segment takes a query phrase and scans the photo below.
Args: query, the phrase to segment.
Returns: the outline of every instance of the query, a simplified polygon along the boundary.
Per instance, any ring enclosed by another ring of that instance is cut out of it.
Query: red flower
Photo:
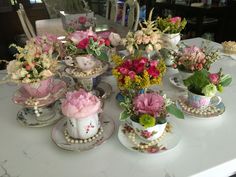
[[[156,67],[153,66],[148,69],[147,70],[148,74],[155,78],[159,76],[160,73],[159,72],[156,68]]]
[[[110,40],[109,39],[105,39],[105,44],[106,46],[110,46]]]
[[[145,60],[143,59],[140,60],[140,59],[136,60],[133,60],[133,65],[136,72],[139,73],[143,72],[143,71],[145,67]]]
[[[89,43],[89,38],[86,38],[82,40],[76,45],[77,48],[82,49],[86,49],[88,47]]]
[[[151,66],[156,67],[158,65],[158,61],[156,60],[152,60],[151,62],[150,60],[150,66],[153,67]]]
[[[124,61],[124,63],[120,66],[128,69],[130,69],[132,66],[132,61],[131,60],[128,60]]]
[[[209,74],[209,76],[208,76],[210,80],[211,83],[216,85],[217,84],[218,84],[220,79],[218,73],[211,73],[213,74]]]
[[[139,60],[140,63],[146,64],[148,61],[148,59],[144,57],[141,57]]]
[[[87,20],[86,17],[82,16],[80,17],[79,18],[79,23],[81,24],[85,24]]]

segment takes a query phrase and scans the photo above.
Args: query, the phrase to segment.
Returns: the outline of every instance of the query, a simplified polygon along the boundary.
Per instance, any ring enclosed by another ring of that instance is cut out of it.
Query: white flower
[[[143,40],[143,44],[148,44],[150,41],[150,36],[144,35],[143,34],[142,42]]]
[[[7,73],[10,74],[14,73],[15,72],[20,68],[18,67],[22,64],[20,62],[16,60],[12,60],[12,62],[11,60],[7,66]]]
[[[149,53],[153,51],[153,46],[150,44],[148,44],[145,49],[146,52]]]
[[[134,52],[134,47],[132,45],[128,45],[126,48],[130,54],[133,54]]]
[[[53,76],[53,73],[49,70],[43,70],[40,74],[40,76],[44,77],[42,78],[47,78]]]
[[[119,45],[121,41],[121,38],[119,34],[111,32],[108,38],[109,38],[110,42],[111,40],[111,45],[115,47]]]
[[[152,33],[150,37],[150,41],[152,44],[156,44],[160,39],[160,34],[154,33]]]
[[[154,45],[154,49],[157,51],[159,51],[161,48],[161,44],[158,43]]]

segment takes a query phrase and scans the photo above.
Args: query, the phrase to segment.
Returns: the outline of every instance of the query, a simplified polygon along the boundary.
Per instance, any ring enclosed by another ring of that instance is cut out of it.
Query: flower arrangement
[[[123,44],[126,48],[130,54],[134,54],[136,52],[140,50],[144,51],[147,53],[149,53],[153,51],[158,51],[162,48],[162,44],[161,33],[159,29],[155,27],[155,21],[151,21],[152,11],[151,12],[147,21],[146,20],[142,23],[139,24],[141,28],[142,29],[135,32],[128,32],[126,38],[122,39]]]
[[[182,18],[177,16],[175,17],[170,17],[164,18],[158,17],[156,21],[156,25],[158,29],[159,28],[161,32],[168,34],[172,34],[179,33],[184,29],[187,23],[186,19],[180,19]]]
[[[98,37],[96,33],[92,31],[92,29],[91,28],[86,31],[76,31],[72,33],[67,37],[68,41],[65,45],[66,45],[66,49],[67,55],[74,56],[88,54],[90,54],[101,60],[106,61],[108,60],[107,49],[110,45],[110,41],[111,40]]]
[[[65,101],[64,99],[61,106],[62,112],[63,114],[69,118],[82,119],[94,114],[101,112],[101,103],[99,99],[94,95],[93,94],[82,89],[79,89],[81,90],[66,93],[66,96]]]
[[[214,96],[217,92],[217,91],[222,92],[224,87],[228,86],[231,82],[232,80],[231,76],[227,74],[225,76],[222,72],[222,69],[218,70],[220,71],[216,73],[211,73],[204,69],[200,70],[202,71],[198,71],[194,72],[194,74],[188,78],[184,80],[183,79],[184,84],[188,89],[190,91],[196,94],[205,96],[210,97]]]
[[[94,17],[88,17],[84,15],[82,16],[80,16],[69,21],[69,23],[67,25],[67,30],[69,31],[84,30],[88,29],[89,28],[94,26],[95,24]]]
[[[188,46],[180,47],[179,51],[174,54],[174,62],[173,67],[176,68],[181,69],[179,70],[190,72],[202,70],[203,68],[207,70],[209,70],[210,67],[212,63],[214,63],[218,58],[219,60],[219,54],[217,50],[210,49],[206,44],[202,44],[202,47],[192,46]]]
[[[166,122],[166,118],[168,114],[169,113],[174,115],[179,118],[184,118],[183,114],[175,105],[170,99],[166,98],[166,95],[162,95],[156,92],[152,92],[150,93],[146,93],[140,94],[133,98],[127,97],[119,104],[125,109],[120,113],[120,120],[124,121],[125,120],[129,118],[145,127],[145,128],[152,127],[159,123],[162,124]]]
[[[8,76],[12,81],[22,83],[33,83],[41,81],[46,79],[54,75],[59,67],[57,58],[61,55],[61,45],[60,41],[58,41],[56,37],[51,35],[45,35],[43,36],[38,36],[27,41],[27,42],[24,48],[19,47],[14,44],[11,45],[11,47],[15,47],[17,49],[18,53],[15,55],[16,59],[11,61],[10,62],[7,67]]]
[[[118,87],[122,90],[139,90],[147,88],[152,85],[155,84],[160,84],[162,80],[162,78],[166,70],[166,68],[163,60],[158,61],[156,60],[149,60],[144,57],[140,57],[142,58],[128,59],[124,60],[120,60],[116,58],[117,66],[112,70],[113,74],[117,80],[118,83]]]

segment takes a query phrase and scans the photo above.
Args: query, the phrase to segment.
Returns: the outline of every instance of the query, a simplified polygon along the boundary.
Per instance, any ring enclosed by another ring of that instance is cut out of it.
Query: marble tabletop
[[[115,131],[111,138],[105,143],[90,151],[78,152],[71,152],[60,149],[55,145],[51,139],[51,134],[52,126],[41,128],[29,128],[21,126],[16,120],[16,114],[22,108],[14,104],[11,99],[16,86],[11,84],[0,85],[0,138],[1,142],[0,151],[0,176],[21,177],[63,177],[67,176],[74,177],[124,177],[128,176],[141,177],[185,177],[189,176],[200,177],[225,177],[231,175],[236,172],[236,140],[235,136],[236,132],[236,120],[235,115],[236,111],[236,107],[234,102],[236,98],[236,82],[233,80],[232,84],[220,95],[226,107],[225,113],[221,116],[209,119],[197,119],[186,116],[185,120],[170,119],[181,132],[182,137],[180,142],[175,148],[160,154],[156,154],[152,155],[133,152],[124,147],[118,140],[117,135],[119,124],[118,116],[121,110],[115,100],[115,96],[118,90],[113,76],[103,78],[103,80],[110,83],[113,88],[113,95],[105,102],[104,111],[105,114],[115,121]],[[217,71],[219,67],[222,67],[225,73],[229,73],[236,79],[236,61],[228,57],[224,56],[212,66],[212,71]],[[185,91],[174,87],[169,81],[169,77],[173,74],[178,72],[174,69],[169,68],[162,85],[157,88],[162,89],[171,97],[175,99]],[[199,45],[202,40],[201,37],[184,41],[187,43]],[[215,47],[221,46],[216,43],[210,43]],[[3,77],[5,71],[1,71],[0,77]]]

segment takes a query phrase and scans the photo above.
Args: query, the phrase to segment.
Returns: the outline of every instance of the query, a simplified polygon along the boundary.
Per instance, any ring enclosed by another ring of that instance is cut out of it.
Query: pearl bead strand
[[[66,129],[64,131],[64,135],[67,142],[71,144],[82,144],[91,142],[98,138],[100,136],[101,136],[104,131],[102,127],[100,127],[98,132],[93,137],[86,139],[76,139],[71,137]]]

